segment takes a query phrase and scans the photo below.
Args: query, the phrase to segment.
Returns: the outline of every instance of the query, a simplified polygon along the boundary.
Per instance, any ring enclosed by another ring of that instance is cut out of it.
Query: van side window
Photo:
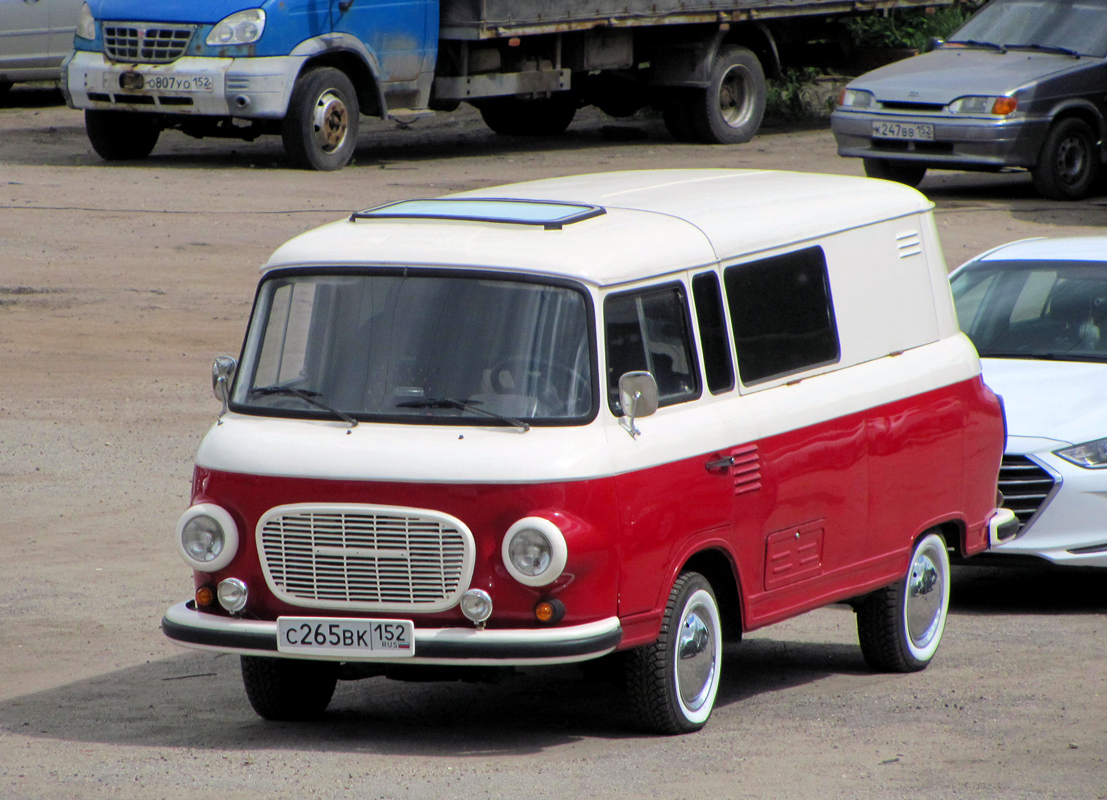
[[[840,352],[824,252],[820,247],[812,247],[800,251],[727,268],[723,275],[732,324],[740,377],[745,386],[838,361]]]
[[[722,296],[718,278],[715,272],[704,272],[693,277],[692,284],[693,296],[698,320],[699,334],[704,357],[706,384],[713,395],[734,389],[734,377],[729,340],[726,329],[722,303]]]
[[[620,376],[631,371],[648,371],[655,377],[659,392],[659,405],[664,406],[695,399],[700,393],[698,373],[684,287],[680,284],[671,284],[662,287],[610,296],[604,304],[609,405],[616,415],[622,414],[619,402],[618,383]]]

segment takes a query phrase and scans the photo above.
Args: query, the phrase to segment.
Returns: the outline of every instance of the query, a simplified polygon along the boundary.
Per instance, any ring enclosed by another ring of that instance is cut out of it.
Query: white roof
[[[1039,238],[1018,241],[999,246],[977,257],[974,261],[1006,261],[1010,260],[1107,262],[1107,236],[1085,236],[1081,237]]]
[[[868,223],[919,213],[933,206],[922,194],[899,184],[863,178],[786,172],[717,169],[713,170],[659,170],[604,173],[534,181],[457,194],[448,197],[571,202],[598,205],[607,213],[548,230],[539,225],[450,219],[375,219],[343,220],[303,234],[280,247],[263,267],[384,264],[470,267],[530,272],[610,285],[683,270],[801,242]]]

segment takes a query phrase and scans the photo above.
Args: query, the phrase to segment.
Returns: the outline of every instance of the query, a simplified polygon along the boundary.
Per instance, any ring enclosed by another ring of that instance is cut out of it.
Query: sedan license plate
[[[414,624],[407,620],[357,619],[353,618],[279,617],[278,621],[278,652],[306,655],[334,655],[357,659],[414,657]]]
[[[876,138],[931,141],[934,139],[934,128],[932,124],[926,123],[910,123],[875,121],[872,124],[872,136]]]

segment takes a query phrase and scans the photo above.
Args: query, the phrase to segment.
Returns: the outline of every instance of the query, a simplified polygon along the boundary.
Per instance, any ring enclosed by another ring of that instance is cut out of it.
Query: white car
[[[13,83],[35,81],[56,81],[60,79],[62,61],[73,49],[74,32],[83,0],[0,0],[0,95],[6,92]]]
[[[1015,511],[1023,526],[1019,539],[995,548],[994,553],[1039,557],[1059,565],[1107,567],[1107,236],[1025,240],[996,247],[961,266],[950,276],[960,324],[980,352],[985,382],[1004,399],[1009,435],[999,481],[1005,506]]]

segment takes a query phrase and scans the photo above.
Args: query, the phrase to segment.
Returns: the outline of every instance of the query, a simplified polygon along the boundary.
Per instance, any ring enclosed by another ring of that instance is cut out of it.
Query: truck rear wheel
[[[286,153],[294,165],[301,168],[332,172],[346,166],[352,158],[357,144],[360,111],[355,90],[349,78],[340,70],[328,67],[310,69],[298,79],[292,93],[287,114],[282,123],[282,139]]]
[[[305,661],[243,655],[241,659],[241,672],[247,696],[256,713],[265,719],[291,721],[317,718],[323,714],[333,695],[337,681],[337,664],[331,662]]]
[[[572,121],[578,108],[577,97],[570,92],[558,92],[547,98],[532,100],[524,100],[514,97],[493,98],[479,101],[478,108],[485,124],[496,133],[504,135],[533,136],[554,136],[563,133]]]
[[[759,129],[765,111],[766,87],[763,69],[756,55],[747,48],[730,46],[720,48],[711,69],[709,86],[705,89],[684,90],[681,95],[689,126],[696,139],[707,144],[741,144],[752,138]]]
[[[152,152],[158,140],[161,129],[155,116],[143,113],[89,109],[85,111],[85,123],[87,136],[95,152],[107,161],[133,160],[145,158]]]
[[[896,583],[867,595],[856,607],[858,634],[863,656],[873,670],[885,672],[912,672],[924,669],[936,653],[943,633],[948,611],[950,588],[950,565],[945,541],[939,534],[931,533],[920,540],[913,551],[907,575]]]

